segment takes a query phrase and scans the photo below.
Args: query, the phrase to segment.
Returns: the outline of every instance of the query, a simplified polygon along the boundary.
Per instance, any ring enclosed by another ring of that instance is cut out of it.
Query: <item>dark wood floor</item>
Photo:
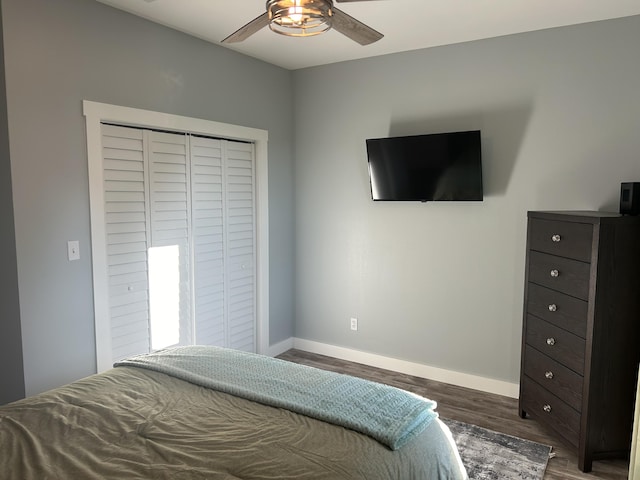
[[[518,403],[516,399],[486,393],[390,371],[297,350],[290,350],[282,354],[279,358],[324,369],[352,375],[395,386],[437,401],[440,416],[481,426],[485,428],[528,439],[552,446],[556,456],[550,460],[544,478],[546,480],[607,479],[614,480],[628,480],[628,460],[595,461],[593,465],[593,472],[586,474],[577,469],[577,457],[551,434],[531,419],[522,420],[518,415]]]

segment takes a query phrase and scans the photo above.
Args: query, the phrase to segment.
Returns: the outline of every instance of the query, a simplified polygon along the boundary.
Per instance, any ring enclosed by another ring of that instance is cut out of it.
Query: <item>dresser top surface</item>
[[[598,223],[610,221],[617,221],[636,222],[640,223],[640,217],[638,216],[623,215],[615,212],[589,211],[528,211],[528,217],[533,218],[579,222],[588,223]]]

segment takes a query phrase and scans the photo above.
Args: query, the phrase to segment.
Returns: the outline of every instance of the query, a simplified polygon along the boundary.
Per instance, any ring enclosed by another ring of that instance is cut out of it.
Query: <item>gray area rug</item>
[[[449,427],[458,446],[462,460],[467,470],[470,480],[539,480],[543,478],[552,447],[527,440],[492,431],[481,427],[443,418],[441,419]]]

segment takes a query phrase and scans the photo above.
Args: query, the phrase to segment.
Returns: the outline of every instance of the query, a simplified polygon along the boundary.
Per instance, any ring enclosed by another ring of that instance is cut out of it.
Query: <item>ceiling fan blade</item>
[[[222,43],[235,43],[240,42],[246,39],[260,30],[269,24],[269,16],[266,12],[261,15],[257,17],[224,39],[223,38]]]
[[[334,7],[333,9],[332,28],[353,40],[362,45],[368,45],[381,39],[384,35],[363,23],[350,16],[344,12]],[[359,1],[357,0],[346,0],[349,1]]]

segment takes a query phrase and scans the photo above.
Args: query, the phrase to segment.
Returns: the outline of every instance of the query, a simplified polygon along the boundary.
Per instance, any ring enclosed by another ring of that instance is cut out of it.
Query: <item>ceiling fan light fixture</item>
[[[287,36],[299,37],[312,36],[325,32],[331,28],[332,24],[331,22],[333,14],[331,0],[267,0],[267,10],[269,18],[269,28],[275,32]]]

